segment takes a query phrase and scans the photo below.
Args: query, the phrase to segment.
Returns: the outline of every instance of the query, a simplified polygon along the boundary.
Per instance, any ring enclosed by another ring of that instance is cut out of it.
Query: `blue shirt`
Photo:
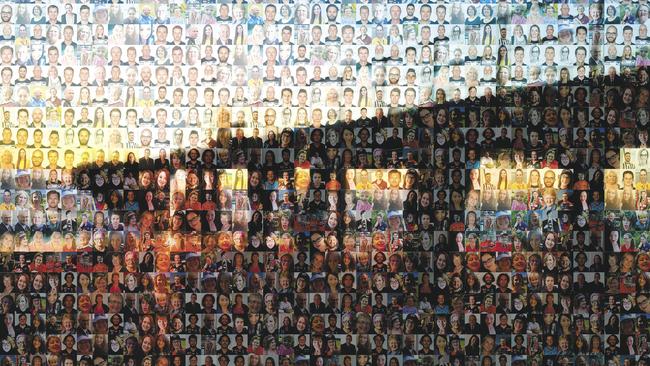
[[[32,100],[28,103],[29,107],[45,107],[46,103],[45,104],[45,100],[32,98]]]
[[[139,24],[153,24],[154,20],[155,19],[151,16],[141,15],[139,20]]]

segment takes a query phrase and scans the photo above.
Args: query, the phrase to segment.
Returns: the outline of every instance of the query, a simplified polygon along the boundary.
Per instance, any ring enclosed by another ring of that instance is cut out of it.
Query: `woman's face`
[[[475,272],[480,270],[480,261],[479,256],[473,253],[469,255],[468,255],[466,259],[467,259],[467,264],[470,269]]]

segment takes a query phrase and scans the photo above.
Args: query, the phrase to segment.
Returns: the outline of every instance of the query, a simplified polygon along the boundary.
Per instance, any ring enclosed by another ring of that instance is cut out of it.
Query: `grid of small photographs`
[[[646,0],[562,1],[486,0],[262,1],[13,1],[0,5],[0,366],[438,366],[650,366],[650,242],[648,158],[650,6]]]

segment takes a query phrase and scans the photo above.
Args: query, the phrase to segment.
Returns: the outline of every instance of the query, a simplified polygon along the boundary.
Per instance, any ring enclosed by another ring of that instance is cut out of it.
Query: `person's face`
[[[546,187],[553,187],[553,186],[555,182],[555,174],[551,171],[547,171],[544,175],[544,183]]]

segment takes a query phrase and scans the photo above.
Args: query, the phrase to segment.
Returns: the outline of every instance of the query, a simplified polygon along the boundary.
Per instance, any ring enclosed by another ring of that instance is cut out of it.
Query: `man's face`
[[[150,130],[146,130],[142,132],[140,137],[141,143],[144,146],[148,146],[151,142],[152,138],[152,134]]]
[[[546,187],[551,187],[554,185],[555,179],[555,174],[551,171],[547,171],[544,175],[544,183]]]
[[[430,38],[431,32],[430,28],[426,27],[427,28],[423,28],[421,33],[423,41],[424,40],[428,40]]]
[[[172,51],[172,59],[174,63],[182,63],[183,55],[183,51],[180,49],[176,49]]]
[[[0,17],[3,23],[4,22],[5,23],[10,22],[12,15],[12,10],[11,6],[7,5],[3,6],[0,12]]]
[[[272,21],[275,19],[276,13],[276,8],[271,6],[267,6],[265,10],[265,16],[267,21]]]
[[[3,200],[6,204],[7,203],[11,202],[11,192],[4,192],[3,195]]]
[[[177,41],[181,39],[182,33],[182,29],[177,27],[174,27],[172,31],[172,34],[175,40]]]
[[[613,26],[611,26],[607,28],[606,33],[606,39],[608,43],[615,43],[617,36],[617,29]]]
[[[222,47],[218,49],[218,55],[219,61],[223,63],[227,62],[229,55],[229,53],[228,48]]]
[[[546,61],[551,62],[553,61],[555,54],[555,52],[553,48],[552,47],[548,47],[545,51],[545,57]]]
[[[337,17],[337,13],[338,13],[336,6],[328,6],[326,11],[328,20],[333,21],[335,21]]]
[[[52,6],[47,8],[49,9],[47,10],[49,18],[55,21],[58,15],[58,9],[56,6]]]
[[[437,8],[436,9],[436,16],[439,22],[440,21],[444,21],[446,14],[446,8],[444,7],[439,7]],[[392,7],[391,9],[391,16],[392,14]]]

